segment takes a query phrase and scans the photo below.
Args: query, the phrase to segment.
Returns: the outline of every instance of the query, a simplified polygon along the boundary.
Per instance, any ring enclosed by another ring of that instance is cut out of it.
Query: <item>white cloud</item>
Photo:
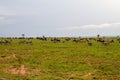
[[[16,21],[12,19],[10,19],[5,16],[0,15],[0,24],[12,24]]]
[[[120,23],[106,23],[102,24],[98,24],[94,25],[96,24],[89,25],[75,26],[65,27],[57,28],[57,30],[73,30],[86,29],[104,29],[108,28],[119,27],[120,25]]]

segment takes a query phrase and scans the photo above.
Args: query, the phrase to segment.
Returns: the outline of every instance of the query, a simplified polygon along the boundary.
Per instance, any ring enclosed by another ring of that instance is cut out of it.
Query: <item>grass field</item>
[[[119,43],[116,41],[107,46],[105,46],[102,44],[98,42],[94,41],[92,46],[89,46],[85,43],[75,43],[71,41],[70,41],[63,43],[62,42],[54,43],[50,41],[43,41],[35,39],[33,39],[33,44],[18,44],[18,39],[13,39],[11,44],[1,44],[0,47],[0,78],[5,78],[9,80],[120,80],[120,43]]]

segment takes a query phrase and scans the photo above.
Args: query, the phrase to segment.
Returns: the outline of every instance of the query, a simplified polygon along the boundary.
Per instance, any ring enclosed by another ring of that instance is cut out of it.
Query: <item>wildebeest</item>
[[[56,38],[55,38],[51,39],[51,41],[55,42],[53,43],[60,42],[60,39]]]
[[[78,43],[80,41],[74,38],[73,41],[74,42]]]
[[[83,38],[79,39],[75,38],[74,37],[73,42],[79,43],[77,42],[85,43],[86,41],[87,40]]]
[[[40,40],[47,41],[47,38],[45,37],[36,37],[36,39]]]
[[[104,42],[104,39],[100,38],[96,41],[100,42]]]
[[[71,39],[69,38],[65,38],[66,41],[69,41]]]

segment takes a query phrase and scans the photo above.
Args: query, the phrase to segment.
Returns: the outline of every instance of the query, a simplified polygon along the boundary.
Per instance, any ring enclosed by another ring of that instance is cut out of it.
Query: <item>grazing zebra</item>
[[[0,40],[0,44],[4,44],[5,42],[5,40]]]
[[[32,44],[33,43],[32,40],[21,40],[20,39],[19,44]]]
[[[92,46],[92,42],[90,41],[87,42],[89,46]]]
[[[11,40],[6,39],[4,40],[0,40],[0,44],[9,44],[13,41]]]
[[[104,40],[103,44],[106,46],[115,41],[113,40]]]
[[[120,38],[119,38],[117,40],[120,44]]]
[[[19,44],[24,43],[25,43],[25,40],[19,40]]]
[[[110,44],[110,42],[109,41],[105,41],[102,43],[106,46]]]
[[[32,40],[26,40],[26,42],[24,43],[28,44],[32,44],[33,43]]]
[[[10,44],[12,41],[13,40],[5,40],[6,44]]]

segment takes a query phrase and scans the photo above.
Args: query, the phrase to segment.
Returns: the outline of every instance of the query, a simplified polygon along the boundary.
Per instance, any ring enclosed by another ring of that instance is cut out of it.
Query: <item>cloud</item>
[[[0,15],[0,24],[12,24],[16,21],[6,16],[2,15]]]
[[[13,19],[11,18],[16,15],[16,14],[11,11],[10,7],[5,6],[1,5],[0,6],[0,25],[3,24],[12,24],[16,21]]]
[[[73,30],[86,29],[104,29],[108,28],[119,27],[120,26],[120,22],[116,23],[110,23],[98,24],[94,25],[96,24],[86,25],[78,26],[74,26],[66,27],[56,28],[56,30]]]

